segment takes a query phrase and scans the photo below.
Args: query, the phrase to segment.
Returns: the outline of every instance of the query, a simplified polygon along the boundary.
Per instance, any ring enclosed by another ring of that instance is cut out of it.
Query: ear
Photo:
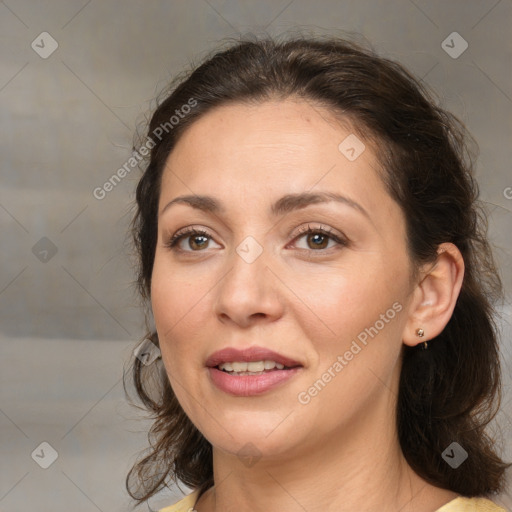
[[[413,292],[413,297],[408,310],[408,319],[403,334],[403,341],[406,345],[415,346],[439,335],[447,324],[451,317],[462,285],[464,273],[464,261],[458,248],[453,243],[443,243],[438,247],[436,263],[424,266],[420,273],[420,279]],[[417,333],[418,328],[425,332],[421,338]]]

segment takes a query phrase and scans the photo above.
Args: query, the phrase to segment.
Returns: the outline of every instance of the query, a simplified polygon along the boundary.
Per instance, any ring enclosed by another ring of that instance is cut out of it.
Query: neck
[[[396,410],[389,402],[391,394],[387,390],[369,412],[367,407],[359,419],[353,417],[350,425],[343,425],[336,431],[329,433],[329,443],[323,435],[316,439],[311,439],[301,445],[300,451],[276,456],[263,456],[252,464],[246,460],[242,461],[236,456],[213,448],[213,461],[215,486],[207,491],[198,502],[195,507],[198,512],[268,512],[270,503],[272,510],[319,512],[329,510],[344,512],[363,510],[370,512],[433,512],[446,503],[457,497],[456,493],[434,487],[422,479],[410,468],[402,454],[397,436],[394,416],[388,412]]]

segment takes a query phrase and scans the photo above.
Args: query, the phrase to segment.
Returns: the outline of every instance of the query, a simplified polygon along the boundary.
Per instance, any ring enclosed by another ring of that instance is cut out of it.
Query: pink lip
[[[286,381],[302,370],[302,367],[297,367],[286,370],[279,370],[275,369],[266,373],[259,375],[251,375],[235,376],[214,367],[208,368],[210,376],[213,382],[218,388],[226,393],[236,396],[251,396],[263,394]]]
[[[213,368],[223,363],[236,361],[241,362],[249,362],[269,360],[282,364],[287,367],[292,367],[303,366],[298,362],[296,361],[263,347],[254,346],[241,350],[229,347],[213,353],[208,358],[205,364],[208,368]]]

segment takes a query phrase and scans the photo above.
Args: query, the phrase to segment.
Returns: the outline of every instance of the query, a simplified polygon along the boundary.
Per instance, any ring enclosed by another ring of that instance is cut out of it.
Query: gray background
[[[134,274],[125,239],[139,170],[135,169],[101,201],[92,194],[128,160],[136,125],[145,119],[156,95],[174,74],[200,59],[226,37],[249,33],[278,35],[287,32],[343,35],[345,31],[362,33],[382,55],[398,60],[437,91],[442,104],[463,119],[480,145],[477,172],[483,198],[489,206],[491,235],[508,295],[500,321],[505,337],[502,345],[506,383],[503,405],[496,424],[506,438],[504,454],[512,460],[511,329],[512,260],[510,232],[512,201],[510,151],[512,128],[512,41],[510,34],[512,7],[511,0],[473,1],[304,1],[231,1],[213,0],[167,1],[6,0],[0,3],[0,140],[1,148],[0,189],[0,371],[0,511],[32,510],[126,511],[131,503],[124,489],[124,477],[139,450],[145,447],[148,422],[125,402],[121,382],[122,371],[143,331],[142,315],[133,285]],[[46,470],[38,466],[30,454],[45,440],[58,452],[58,459]],[[452,58],[440,45],[455,30],[470,46],[457,58]],[[31,46],[33,40],[41,54],[51,49],[49,38],[40,33],[47,31],[58,44],[57,51],[43,59]],[[152,509],[174,502],[174,490],[150,501]],[[511,494],[499,497],[512,508]]]

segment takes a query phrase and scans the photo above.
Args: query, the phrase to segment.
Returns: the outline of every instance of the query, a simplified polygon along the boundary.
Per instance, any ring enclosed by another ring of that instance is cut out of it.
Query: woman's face
[[[401,209],[389,196],[379,176],[376,152],[333,118],[325,108],[302,101],[273,101],[255,105],[236,104],[213,109],[189,127],[170,155],[163,174],[159,206],[158,237],[152,279],[152,306],[165,367],[174,391],[186,414],[215,448],[234,454],[250,451],[269,458],[291,454],[295,456],[330,438],[343,440],[374,420],[392,422],[398,386],[401,346],[411,288],[404,219]],[[267,369],[256,361],[282,361],[286,368],[267,362]],[[239,354],[214,354],[225,349],[239,350]],[[231,363],[253,361],[244,374],[244,366]]]

